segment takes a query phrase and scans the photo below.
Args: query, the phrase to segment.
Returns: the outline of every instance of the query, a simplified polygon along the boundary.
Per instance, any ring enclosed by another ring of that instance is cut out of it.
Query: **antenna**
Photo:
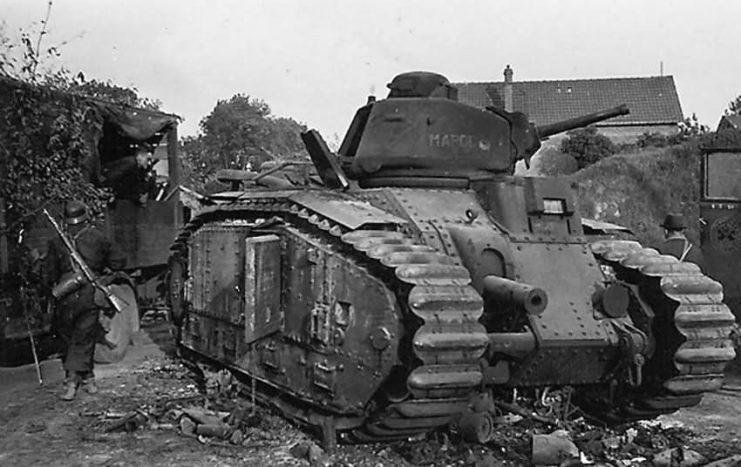
[[[664,71],[663,73],[664,66],[663,61],[660,61],[660,76],[664,77]]]

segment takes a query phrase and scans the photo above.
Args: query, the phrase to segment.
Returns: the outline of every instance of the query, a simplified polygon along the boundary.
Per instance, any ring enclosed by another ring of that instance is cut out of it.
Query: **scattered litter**
[[[741,466],[741,454],[737,454],[723,459],[717,460],[713,462],[707,464],[703,467],[737,467]]]
[[[26,426],[25,431],[27,433],[36,433],[41,432],[46,430],[47,428],[46,424],[44,422],[36,421],[32,421]]]
[[[662,451],[654,456],[652,460],[655,467],[694,467],[703,465],[707,463],[707,459],[697,452],[680,446]]]
[[[327,455],[319,446],[314,443],[306,441],[307,442],[300,442],[295,444],[289,449],[289,453],[295,458],[308,460],[310,465],[315,466],[320,466],[329,465],[329,460]]]
[[[559,465],[563,462],[570,459],[580,459],[580,451],[570,438],[568,433],[562,430],[558,430],[550,434],[534,434],[532,437],[532,451],[531,460],[533,465]]]

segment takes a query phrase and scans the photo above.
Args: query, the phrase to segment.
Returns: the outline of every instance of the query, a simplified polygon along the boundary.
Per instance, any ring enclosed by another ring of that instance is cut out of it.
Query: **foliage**
[[[0,162],[3,167],[0,183],[0,194],[8,203],[10,222],[23,222],[42,207],[74,198],[84,200],[95,214],[100,214],[111,197],[108,191],[94,186],[90,181],[86,169],[88,165],[89,149],[86,143],[89,129],[86,113],[90,111],[84,104],[67,108],[60,108],[58,103],[48,96],[49,90],[22,87],[11,92],[11,98],[3,112],[3,119],[0,125]]]
[[[657,244],[664,236],[659,224],[667,212],[681,212],[690,220],[698,218],[699,183],[701,166],[700,150],[697,139],[682,144],[660,148],[649,148],[609,157],[578,172],[571,177],[578,187],[577,197],[582,215],[626,226],[646,245]],[[688,236],[695,242],[699,237],[697,222],[690,222]]]
[[[725,110],[725,115],[737,115],[741,114],[741,95],[739,95],[732,101],[728,104],[728,109]]]
[[[109,80],[103,81],[93,79],[86,81],[83,73],[78,73],[74,78],[63,83],[60,83],[59,88],[70,93],[117,104],[157,111],[161,109],[161,101],[155,100],[139,96],[137,88],[127,88],[116,85]]]
[[[561,142],[560,151],[574,158],[577,162],[579,169],[586,167],[600,160],[617,152],[617,148],[610,139],[605,136],[598,133],[596,127],[592,126],[569,131],[566,138]]]
[[[695,113],[693,113],[691,117],[687,117],[683,121],[679,123],[679,133],[668,138],[669,145],[675,145],[694,141],[701,137],[709,132],[709,127],[700,123]]]
[[[186,137],[181,140],[181,150],[185,184],[196,190],[203,190],[208,183],[213,181],[218,170],[228,168],[232,169],[255,170],[263,163],[270,160],[300,160],[308,157],[299,135],[306,127],[289,118],[272,117],[270,107],[261,100],[242,94],[237,94],[226,100],[219,100],[209,115],[203,118],[199,125],[202,133],[195,137]]]
[[[646,132],[640,135],[636,141],[636,146],[641,149],[651,147],[661,148],[669,145],[669,138],[665,135],[655,132]]]
[[[651,148],[662,148],[670,146],[675,146],[702,139],[710,131],[707,126],[700,124],[694,112],[691,117],[687,117],[677,125],[677,132],[671,135],[667,135],[656,132],[646,132],[639,136],[634,143],[623,143],[618,146],[618,153],[630,153],[644,149]]]
[[[139,98],[135,90],[119,87],[111,83],[96,80],[86,81],[82,72],[75,75],[53,62],[60,56],[57,46],[42,48],[52,4],[49,0],[46,17],[41,23],[21,31],[17,40],[7,34],[4,25],[0,29],[0,193],[6,204],[8,230],[12,239],[17,236],[21,228],[33,222],[42,207],[59,205],[69,199],[80,199],[87,203],[95,217],[100,217],[113,196],[110,191],[96,186],[92,183],[93,159],[93,134],[100,124],[95,106],[90,102],[90,97],[131,105],[154,106],[158,103]]]
[[[558,149],[551,147],[543,147],[532,160],[532,171],[540,176],[553,177],[571,174],[577,170],[577,162],[572,156],[562,153]]]
[[[741,130],[730,128],[712,132],[703,135],[700,141],[701,146],[708,148],[741,148]]]
[[[111,194],[93,186],[84,176],[84,167],[88,153],[86,127],[89,109],[82,103],[78,105],[61,105],[55,97],[54,89],[58,83],[73,84],[69,73],[62,69],[39,72],[39,66],[46,59],[58,56],[57,48],[51,47],[42,52],[41,47],[51,9],[51,1],[36,42],[32,40],[32,32],[22,30],[18,44],[6,35],[4,28],[0,29],[0,78],[2,82],[2,116],[0,121],[0,196],[5,199],[11,238],[28,222],[39,209],[49,204],[60,203],[73,197],[85,200],[96,213],[100,213]]]

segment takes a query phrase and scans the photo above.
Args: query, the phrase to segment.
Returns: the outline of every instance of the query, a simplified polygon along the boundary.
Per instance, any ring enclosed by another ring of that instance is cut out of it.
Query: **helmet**
[[[680,214],[668,214],[661,225],[664,228],[668,230],[683,230],[687,228],[686,219]]]
[[[79,224],[88,220],[88,210],[86,205],[80,201],[74,200],[67,203],[65,207],[64,213],[64,217],[67,225],[75,225]]]

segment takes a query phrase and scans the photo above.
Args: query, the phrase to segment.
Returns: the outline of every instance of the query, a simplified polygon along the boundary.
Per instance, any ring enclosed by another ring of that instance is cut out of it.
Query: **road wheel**
[[[113,293],[124,300],[127,304],[121,312],[115,314],[110,321],[110,328],[104,337],[111,346],[101,343],[96,344],[94,359],[95,363],[112,363],[120,361],[125,355],[128,347],[131,342],[132,330],[132,324],[135,318],[138,320],[139,314],[135,293],[129,285],[111,285],[110,287]]]

